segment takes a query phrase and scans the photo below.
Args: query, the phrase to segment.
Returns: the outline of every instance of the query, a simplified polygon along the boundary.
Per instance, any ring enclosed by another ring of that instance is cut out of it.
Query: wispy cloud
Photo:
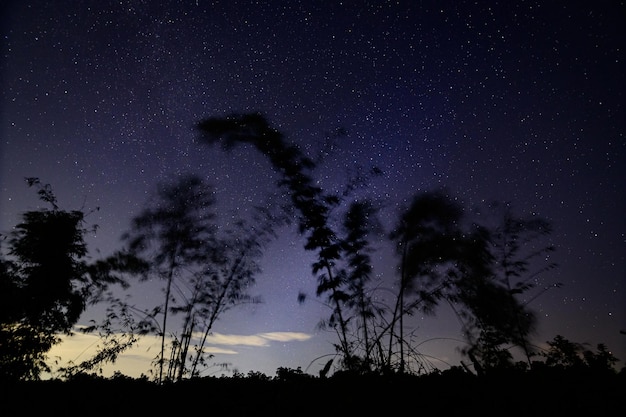
[[[250,348],[270,349],[272,343],[302,342],[311,339],[314,335],[301,332],[263,332],[251,335],[212,333],[206,340],[204,350],[208,354],[221,355],[223,361],[228,357],[238,357],[242,355],[251,354]],[[54,346],[49,353],[50,364],[53,369],[69,365],[71,361],[76,364],[93,356],[102,345],[102,341],[98,335],[90,333],[86,334],[80,331],[82,326],[76,326],[73,336],[62,336],[62,342]],[[121,354],[115,364],[106,364],[103,369],[105,375],[111,375],[116,370],[121,370],[124,374],[137,377],[148,372],[160,348],[160,338],[155,335],[145,335],[140,337],[134,346]],[[199,340],[202,335],[195,335]]]
[[[209,345],[245,346],[252,346],[259,347],[268,346],[270,342],[275,341],[282,342],[305,341],[311,338],[311,334],[296,332],[266,332],[253,335],[241,335],[214,333],[207,337],[206,343]]]
[[[268,347],[273,342],[287,343],[292,342],[301,342],[311,339],[314,335],[301,332],[263,332],[251,335],[228,334],[214,333],[208,336],[205,343],[204,352],[212,354],[238,355],[237,347]],[[59,359],[63,362],[72,361],[77,363],[88,358],[96,352],[103,341],[95,334],[85,334],[80,331],[80,326],[76,326],[76,332],[71,336],[64,336],[61,343],[54,346],[49,353],[49,357],[54,360]],[[153,360],[160,343],[160,338],[154,335],[146,335],[140,337],[136,344],[130,349],[122,354],[121,358],[136,360]],[[194,335],[199,339],[202,335]]]
[[[240,353],[236,351],[236,350],[223,348],[214,346],[207,346],[203,349],[205,353],[214,354],[237,354]]]
[[[259,336],[266,339],[274,341],[286,342],[297,341],[304,341],[308,340],[313,336],[310,334],[298,332],[269,332],[267,333],[260,333]]]

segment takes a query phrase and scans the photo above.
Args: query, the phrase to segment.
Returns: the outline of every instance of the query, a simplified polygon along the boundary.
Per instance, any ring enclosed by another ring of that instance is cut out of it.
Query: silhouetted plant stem
[[[400,373],[404,373],[405,368],[404,357],[404,313],[403,309],[404,303],[404,293],[406,286],[406,263],[407,249],[408,245],[405,243],[403,250],[401,265],[401,285],[399,297],[399,305],[401,306],[399,318],[400,346]]]
[[[178,364],[178,373],[176,376],[176,380],[178,381],[182,380],[186,368],[185,366],[189,348],[196,322],[195,310],[198,300],[200,281],[199,279],[195,283],[192,294],[190,299],[185,307],[186,313],[185,318],[183,321],[183,329],[181,335],[180,346],[178,355],[176,357],[176,361]]]
[[[391,362],[395,333],[395,324],[399,322],[399,330],[400,334],[399,339],[402,346],[403,334],[402,334],[404,310],[404,294],[407,281],[406,276],[406,261],[407,245],[405,241],[402,245],[403,247],[400,263],[400,269],[399,273],[400,277],[400,284],[398,294],[396,298],[396,301],[391,320],[391,324],[389,328],[389,337],[387,359],[387,366],[391,368]]]
[[[221,286],[221,290],[217,297],[217,300],[213,304],[211,313],[208,320],[205,323],[205,330],[202,338],[197,350],[191,369],[191,376],[195,375],[197,367],[202,355],[204,346],[216,320],[219,315],[220,311],[224,306],[224,301],[231,283],[234,281],[237,271],[243,259],[243,255],[235,260],[234,264],[231,268],[230,273],[224,284]]]
[[[170,262],[167,280],[164,307],[162,324],[161,333],[161,346],[159,364],[159,377],[158,381],[160,385],[163,381],[163,367],[164,363],[165,341],[165,335],[167,327],[167,320],[172,281],[174,274],[176,254],[172,254],[170,258]]]

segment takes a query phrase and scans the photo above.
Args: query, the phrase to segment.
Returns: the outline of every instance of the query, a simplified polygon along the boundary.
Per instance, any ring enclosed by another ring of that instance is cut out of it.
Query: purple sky
[[[195,143],[194,125],[202,119],[237,112],[261,112],[308,156],[325,156],[315,174],[326,191],[339,191],[350,168],[378,165],[385,173],[361,193],[386,202],[383,224],[392,225],[400,208],[417,192],[446,185],[468,207],[492,200],[509,201],[519,213],[535,213],[553,221],[558,269],[540,277],[540,287],[561,281],[564,287],[548,291],[531,303],[540,318],[537,345],[559,334],[575,342],[607,345],[619,359],[626,360],[626,297],[626,228],[624,108],[624,6],[618,2],[523,1],[515,2],[423,1],[270,1],[266,2],[222,1],[6,1],[1,10],[2,40],[0,126],[0,230],[7,231],[18,221],[21,212],[38,207],[35,193],[25,185],[24,177],[35,176],[52,185],[63,208],[101,208],[87,219],[101,227],[88,241],[94,258],[120,248],[120,238],[159,181],[193,171],[215,187],[222,222],[245,214],[276,190],[276,175],[262,155],[247,147],[228,153]],[[309,269],[314,255],[301,251],[303,242],[293,228],[286,228],[267,252],[254,290],[266,303],[228,313],[215,331],[232,339],[214,339],[218,362],[229,362],[242,371],[257,370],[273,375],[278,366],[308,368],[315,374],[325,361],[315,358],[333,353],[334,334],[317,330],[316,323],[329,314],[312,296],[304,306],[296,302],[298,291],[314,294],[316,282]],[[459,327],[452,314],[443,307],[434,318],[416,316],[410,326],[416,341],[436,366],[458,365]],[[384,246],[375,256],[376,278],[391,286],[395,260]],[[130,290],[138,303],[150,303],[162,295],[158,286]],[[349,133],[325,148],[325,136],[341,127]],[[134,358],[153,357],[155,350],[138,349]],[[78,353],[65,346],[65,360],[75,360]],[[101,311],[87,311],[81,325]],[[146,361],[127,365],[148,370]]]

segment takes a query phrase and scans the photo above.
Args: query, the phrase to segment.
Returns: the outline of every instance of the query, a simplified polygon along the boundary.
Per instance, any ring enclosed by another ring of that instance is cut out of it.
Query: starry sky
[[[535,213],[554,223],[550,242],[558,249],[551,257],[560,267],[540,277],[539,288],[561,281],[562,286],[545,292],[530,304],[541,320],[535,342],[540,346],[558,334],[592,348],[603,342],[624,364],[626,348],[626,272],[624,62],[624,2],[618,1],[260,1],[33,1],[4,1],[0,14],[2,32],[0,126],[0,230],[7,231],[19,221],[19,213],[39,207],[35,193],[25,185],[24,177],[36,176],[53,187],[61,206],[70,209],[101,208],[87,218],[100,229],[87,240],[94,259],[120,248],[120,237],[160,181],[195,172],[214,187],[224,225],[276,192],[276,174],[262,155],[244,147],[229,153],[198,143],[195,125],[204,118],[259,111],[294,144],[318,162],[315,177],[327,192],[338,192],[355,168],[377,166],[384,172],[360,193],[385,202],[382,223],[388,227],[415,193],[444,186],[468,207],[494,200],[509,201],[518,213]],[[267,250],[254,290],[265,302],[227,313],[217,325],[211,344],[218,362],[227,362],[239,371],[258,370],[272,376],[279,366],[316,372],[333,352],[334,335],[315,326],[330,313],[314,296],[301,306],[296,299],[300,291],[314,295],[316,282],[310,271],[313,254],[302,251],[303,242],[294,228],[285,228]],[[415,340],[431,365],[442,368],[459,364],[459,323],[444,307],[433,317],[415,315],[411,324]],[[155,352],[146,339],[115,366],[128,375],[146,372]],[[96,340],[78,335],[52,352],[66,360],[81,360]],[[390,249],[384,247],[374,255],[376,279],[393,283],[395,260]],[[160,300],[159,288],[132,289],[138,304]],[[81,324],[103,312],[97,308],[86,312]]]

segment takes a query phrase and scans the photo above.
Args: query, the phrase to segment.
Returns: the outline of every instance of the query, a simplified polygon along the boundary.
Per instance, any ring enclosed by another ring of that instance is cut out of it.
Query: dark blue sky
[[[624,96],[624,4],[620,2],[534,1],[395,1],[260,1],[165,1],[8,1],[2,8],[2,64],[0,122],[0,230],[7,231],[17,222],[19,213],[37,206],[35,196],[22,179],[34,175],[51,184],[65,208],[101,208],[88,219],[101,226],[89,242],[94,253],[106,254],[119,247],[119,237],[160,180],[195,171],[215,187],[223,221],[246,212],[276,189],[270,164],[249,148],[228,154],[196,143],[195,124],[203,118],[259,110],[309,156],[324,156],[315,176],[328,191],[339,191],[350,168],[377,166],[385,173],[361,193],[385,201],[384,223],[391,225],[399,209],[417,192],[446,185],[468,207],[492,200],[509,201],[519,213],[536,213],[554,222],[555,259],[561,268],[541,278],[540,286],[562,281],[563,288],[548,291],[531,304],[541,319],[537,342],[545,342],[560,334],[575,342],[604,343],[622,360],[626,359],[626,300],[626,262]],[[329,335],[316,330],[315,323],[327,313],[323,308],[295,303],[298,291],[314,292],[315,279],[310,272],[311,254],[301,253],[302,241],[288,228],[268,253],[257,288],[267,303],[225,317],[218,331],[223,334],[250,335],[267,332],[301,332],[312,336],[305,342],[276,343],[250,352],[244,346],[224,360],[272,374],[278,366],[305,367],[318,356],[333,352]],[[439,337],[459,338],[458,325],[444,310],[434,319],[415,318],[416,341]],[[383,250],[377,256],[377,275],[384,283],[393,280],[393,259]],[[454,342],[427,348],[429,354],[457,363]],[[343,127],[348,134],[324,146],[326,136]]]

